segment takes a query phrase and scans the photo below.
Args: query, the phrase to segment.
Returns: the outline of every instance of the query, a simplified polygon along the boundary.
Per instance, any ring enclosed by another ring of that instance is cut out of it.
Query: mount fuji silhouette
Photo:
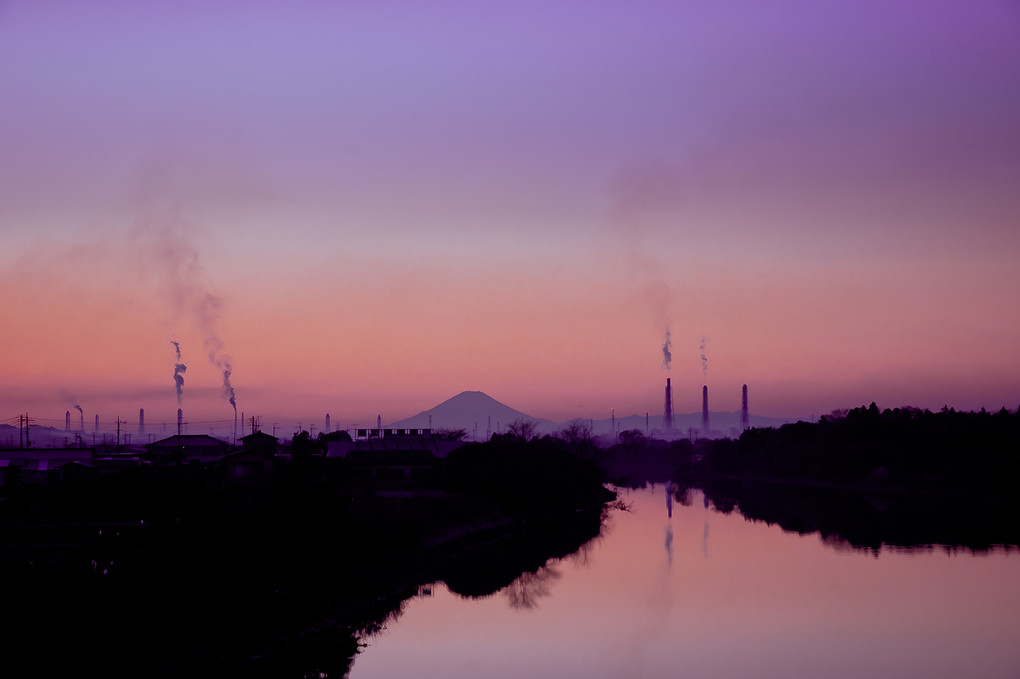
[[[553,434],[574,422],[589,423],[593,434],[600,435],[624,430],[636,430],[646,433],[656,433],[662,425],[662,416],[631,415],[602,419],[577,418],[564,423],[534,417],[510,407],[479,391],[465,391],[436,406],[411,417],[386,424],[387,428],[465,429],[469,438],[483,439],[487,433],[504,433],[510,423],[519,420],[534,422],[536,434]],[[711,411],[712,432],[698,434],[702,437],[740,436],[740,411]],[[675,435],[682,436],[689,429],[701,429],[701,411],[687,414],[675,413]],[[750,423],[752,427],[777,427],[797,419],[782,419],[751,414]]]
[[[421,412],[414,416],[384,425],[389,428],[426,428],[430,426],[434,429],[463,429],[470,435],[477,431],[479,438],[487,431],[494,433],[503,432],[512,421],[523,420],[535,423],[536,430],[543,433],[557,431],[557,424],[552,421],[533,417],[506,405],[479,391],[464,391],[432,408]]]

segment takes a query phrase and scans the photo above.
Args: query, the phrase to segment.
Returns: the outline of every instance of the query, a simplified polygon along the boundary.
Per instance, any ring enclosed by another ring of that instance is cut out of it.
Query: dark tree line
[[[38,674],[58,674],[64,661],[105,671],[106,675],[146,675],[158,670],[167,676],[192,676],[212,661],[221,675],[268,676],[329,667],[331,675],[342,676],[356,647],[352,630],[366,624],[365,612],[378,600],[388,601],[383,616],[420,582],[448,579],[453,590],[473,595],[487,594],[599,534],[601,506],[614,495],[603,487],[603,470],[589,458],[576,455],[565,440],[505,436],[487,443],[467,445],[440,461],[424,451],[382,451],[339,459],[324,457],[322,441],[299,433],[290,444],[290,460],[277,464],[265,478],[233,482],[220,469],[189,465],[147,466],[107,475],[95,470],[53,475],[49,483],[8,486],[0,503],[0,573],[5,584],[3,630],[11,648],[33,659]],[[470,560],[427,545],[450,534],[468,539],[479,522],[495,527],[483,537],[493,546],[469,551]],[[396,481],[380,472],[380,466],[413,466],[423,473]],[[305,621],[325,617],[343,621],[308,632]],[[53,639],[62,639],[62,654],[44,653]],[[257,668],[245,659],[258,656]]]
[[[947,408],[936,412],[907,407],[880,411],[875,404],[833,413],[815,422],[798,422],[775,428],[751,428],[736,439],[663,441],[646,437],[638,431],[621,432],[620,442],[599,455],[611,480],[626,486],[680,479],[728,478],[774,480],[854,487],[980,493],[1010,497],[1020,486],[1020,415],[1003,409],[997,412],[960,412]]]
[[[816,423],[799,422],[774,429],[749,429],[737,440],[714,441],[704,459],[703,474],[751,477],[811,479],[827,483],[939,490],[961,490],[997,494],[1012,492],[1020,479],[1020,416],[1003,409],[996,413],[981,412],[959,412],[946,408],[937,412],[908,408],[880,410],[873,404],[822,418]]]

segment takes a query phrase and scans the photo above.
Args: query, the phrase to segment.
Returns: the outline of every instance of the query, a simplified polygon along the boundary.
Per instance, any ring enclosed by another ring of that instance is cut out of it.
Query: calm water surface
[[[402,614],[379,633],[364,640],[368,645],[355,659],[350,677],[686,677],[1020,677],[1020,554],[1016,549],[977,554],[940,548],[912,551],[884,548],[876,555],[825,543],[818,535],[800,535],[704,507],[700,494],[693,493],[693,506],[673,505],[669,518],[664,487],[620,493],[631,511],[614,511],[602,536],[571,557],[549,562],[544,569],[485,599],[462,599],[437,582],[431,593],[408,601]]]

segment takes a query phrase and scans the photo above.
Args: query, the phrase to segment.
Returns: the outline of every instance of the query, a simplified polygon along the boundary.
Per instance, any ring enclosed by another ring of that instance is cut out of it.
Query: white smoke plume
[[[708,361],[706,353],[707,341],[707,337],[701,336],[699,347],[701,353],[700,354],[704,381],[707,383],[707,377]]]
[[[136,214],[129,240],[135,251],[145,256],[136,258],[146,263],[141,275],[154,280],[170,302],[171,324],[187,322],[201,338],[206,355],[222,376],[224,396],[236,410],[236,402],[231,384],[232,360],[224,351],[225,345],[219,333],[224,304],[210,284],[200,254],[206,229],[192,217],[222,200],[240,200],[247,204],[267,198],[268,186],[258,177],[219,167],[209,158],[185,149],[155,149],[140,161],[130,178],[125,198]],[[178,353],[174,376],[180,405],[185,368]]]
[[[208,359],[223,376],[223,396],[237,413],[235,392],[230,379],[233,371],[232,360],[224,351],[225,345],[218,332],[223,306],[219,297],[208,289],[198,253],[187,235],[196,228],[182,217],[179,210],[171,208],[146,215],[138,220],[139,231],[147,238],[156,238],[155,249],[163,271],[162,279],[167,287],[176,313],[190,318],[203,338],[203,345]],[[172,341],[177,351],[174,377],[180,406],[182,396],[183,374],[188,369],[180,360],[179,343]]]
[[[180,344],[176,341],[170,340],[171,344],[174,345],[176,353],[176,362],[174,368],[174,379],[179,407],[182,407],[182,393],[184,381],[183,374],[187,371],[187,366],[181,362],[181,355]]]
[[[233,407],[235,418],[235,425],[236,427],[237,411],[235,393],[230,381],[230,377],[232,373],[232,368],[228,358],[224,361],[223,376],[223,392],[228,401]]]

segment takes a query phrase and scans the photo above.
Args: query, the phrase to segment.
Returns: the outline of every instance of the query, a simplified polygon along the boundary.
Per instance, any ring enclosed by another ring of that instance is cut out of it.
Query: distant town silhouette
[[[0,564],[7,587],[5,625],[10,657],[32,655],[36,671],[57,672],[62,661],[127,674],[249,673],[254,656],[261,671],[329,666],[342,677],[357,649],[357,636],[399,609],[403,599],[437,579],[463,596],[483,596],[509,586],[512,605],[528,608],[544,590],[546,560],[573,552],[599,534],[608,511],[620,505],[612,488],[669,482],[674,501],[690,505],[689,490],[699,488],[714,507],[799,532],[818,533],[832,547],[879,551],[886,547],[982,550],[1020,544],[1020,413],[879,409],[873,403],[808,422],[745,429],[737,438],[660,438],[636,428],[598,437],[586,421],[573,421],[554,434],[542,433],[538,421],[518,417],[474,443],[464,429],[416,427],[426,412],[400,426],[299,434],[284,440],[257,429],[234,443],[204,434],[175,434],[142,445],[108,441],[89,447],[79,438],[66,447],[19,447],[0,450],[0,528],[4,533]],[[445,404],[467,401],[509,417],[483,394],[467,392]],[[302,630],[326,618],[332,621],[311,637]],[[51,639],[60,639],[64,655],[45,654]]]

